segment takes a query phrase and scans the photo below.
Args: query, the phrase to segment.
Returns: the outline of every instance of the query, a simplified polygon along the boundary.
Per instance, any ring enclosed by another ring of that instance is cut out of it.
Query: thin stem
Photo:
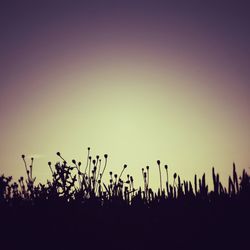
[[[160,160],[157,161],[157,162],[159,169],[160,185],[160,190],[162,194],[162,180],[161,171],[160,164]]]

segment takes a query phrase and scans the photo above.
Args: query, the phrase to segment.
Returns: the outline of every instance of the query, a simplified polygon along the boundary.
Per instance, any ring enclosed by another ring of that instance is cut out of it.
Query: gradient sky
[[[225,180],[232,171],[232,164],[234,160],[239,170],[250,168],[250,72],[249,67],[250,45],[250,7],[247,1],[138,1],[49,1],[0,1],[0,117],[1,121],[0,140],[0,172],[17,177],[25,174],[20,154],[36,157],[34,173],[41,182],[49,178],[48,161],[57,162],[56,152],[60,151],[65,158],[85,161],[88,146],[91,147],[93,155],[109,153],[109,169],[119,172],[123,165],[128,164],[127,173],[133,174],[138,182],[142,180],[141,175],[141,168],[150,165],[152,174],[151,185],[158,185],[158,172],[156,160],[160,159],[163,164],[168,164],[170,173],[176,172],[186,179],[191,179],[195,173],[200,175],[204,172],[210,175],[213,165]]]

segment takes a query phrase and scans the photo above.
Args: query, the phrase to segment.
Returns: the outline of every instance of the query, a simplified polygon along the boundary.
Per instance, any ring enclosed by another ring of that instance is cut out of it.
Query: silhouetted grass
[[[26,157],[22,154],[26,177],[20,177],[18,182],[13,182],[12,177],[0,176],[0,198],[1,226],[2,245],[10,243],[15,237],[15,246],[22,249],[27,244],[50,244],[55,248],[64,247],[72,248],[80,245],[84,248],[96,249],[101,247],[119,249],[149,249],[162,247],[172,249],[173,247],[177,249],[247,249],[247,235],[250,225],[249,215],[250,203],[250,177],[244,169],[239,177],[234,163],[232,175],[228,179],[228,186],[224,187],[220,181],[219,174],[212,168],[213,189],[209,191],[205,174],[200,178],[194,175],[194,182],[183,180],[174,172],[171,183],[169,177],[168,166],[165,164],[166,177],[165,186],[163,179],[160,160],[156,162],[159,172],[159,188],[155,193],[150,186],[150,170],[149,165],[142,169],[143,187],[135,188],[133,176],[124,173],[128,165],[122,167],[119,174],[108,171],[109,181],[104,184],[103,179],[107,168],[108,154],[104,154],[104,162],[99,155],[92,158],[89,147],[85,167],[74,159],[69,164],[58,151],[59,160],[53,167],[51,162],[48,162],[52,177],[46,184],[35,184],[36,179],[33,175],[34,159],[30,160],[29,166]]]

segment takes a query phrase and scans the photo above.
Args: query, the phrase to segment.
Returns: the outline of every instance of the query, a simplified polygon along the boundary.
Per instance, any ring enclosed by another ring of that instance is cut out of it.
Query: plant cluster
[[[232,199],[248,200],[250,193],[250,177],[244,169],[242,174],[239,178],[236,172],[235,164],[233,164],[233,174],[228,179],[228,187],[224,187],[220,181],[219,175],[213,167],[212,171],[213,185],[213,190],[209,191],[205,174],[200,178],[194,175],[194,182],[181,180],[180,176],[174,173],[171,183],[169,179],[168,164],[162,169],[160,159],[157,162],[159,173],[159,189],[155,192],[151,189],[149,184],[150,172],[150,167],[142,168],[143,186],[136,189],[134,186],[134,181],[133,176],[123,174],[127,167],[126,163],[119,174],[114,174],[111,170],[108,174],[109,178],[108,184],[103,181],[103,177],[107,168],[108,155],[104,154],[104,163],[98,154],[95,158],[90,155],[90,148],[88,148],[87,160],[85,166],[73,159],[70,164],[64,159],[60,152],[56,152],[61,161],[52,166],[52,162],[47,162],[52,175],[52,180],[48,180],[46,184],[35,184],[36,178],[33,177],[33,167],[34,159],[32,158],[29,166],[24,155],[22,155],[26,173],[26,178],[22,177],[16,182],[12,183],[12,177],[0,176],[0,204],[4,205],[23,204],[32,204],[30,205],[56,203],[79,204],[87,206],[106,207],[118,206],[123,207],[152,207],[173,201],[200,201],[210,203],[220,200],[234,200]],[[166,175],[166,181],[163,186],[162,171],[164,168]]]

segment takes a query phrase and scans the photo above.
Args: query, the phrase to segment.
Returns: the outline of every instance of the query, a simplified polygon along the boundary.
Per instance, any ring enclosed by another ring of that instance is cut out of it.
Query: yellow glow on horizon
[[[216,87],[216,77],[205,76],[201,73],[194,75],[191,70],[181,71],[173,65],[169,69],[166,63],[140,61],[140,58],[133,61],[128,60],[108,62],[103,61],[79,70],[67,72],[45,74],[36,78],[36,85],[41,87],[22,107],[16,108],[25,110],[22,115],[18,115],[19,125],[13,124],[6,130],[6,137],[7,147],[11,147],[13,152],[17,153],[15,161],[4,160],[5,166],[18,165],[15,169],[10,167],[3,169],[6,174],[23,175],[24,171],[19,155],[34,152],[38,155],[44,155],[35,160],[34,174],[38,174],[38,179],[43,181],[50,177],[47,162],[51,160],[55,163],[59,159],[54,155],[59,150],[68,161],[74,158],[80,161],[85,161],[88,145],[93,150],[93,156],[108,153],[109,157],[108,169],[119,173],[123,165],[128,164],[127,172],[135,177],[136,183],[141,184],[141,169],[149,165],[151,173],[150,183],[154,188],[158,186],[158,172],[156,160],[160,159],[163,165],[168,163],[171,176],[175,171],[185,179],[192,179],[195,173],[201,174],[205,171],[210,179],[213,164],[225,180],[232,169],[232,162],[240,163],[240,167],[246,168],[249,143],[244,139],[246,127],[242,128],[242,134],[231,133],[239,124],[229,115],[222,112],[227,103],[223,103],[215,91]],[[43,82],[48,82],[44,88]],[[240,146],[241,150],[236,149]]]

